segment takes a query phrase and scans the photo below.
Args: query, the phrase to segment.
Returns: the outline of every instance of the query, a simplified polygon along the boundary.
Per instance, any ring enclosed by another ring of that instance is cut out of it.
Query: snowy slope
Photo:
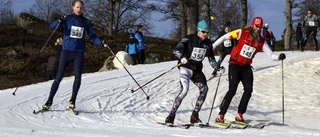
[[[254,69],[254,92],[248,106],[248,111],[243,116],[250,124],[267,124],[263,130],[248,128],[244,130],[236,129],[208,129],[192,128],[188,129],[172,128],[159,125],[154,122],[163,121],[170,112],[174,100],[180,89],[178,77],[178,69],[173,70],[143,88],[151,99],[147,100],[141,89],[133,93],[129,92],[138,87],[124,69],[118,70],[87,74],[83,74],[82,83],[78,96],[76,105],[80,115],[76,116],[66,110],[69,101],[74,77],[68,77],[64,78],[54,99],[52,111],[36,115],[31,112],[35,109],[40,109],[47,99],[51,85],[53,81],[44,82],[19,88],[15,97],[11,94],[15,88],[0,91],[0,136],[44,136],[48,137],[55,136],[82,136],[86,137],[105,136],[118,136],[125,137],[140,136],[144,137],[155,136],[181,136],[185,137],[212,136],[244,136],[248,137],[265,136],[279,136],[283,137],[290,136],[320,136],[320,84],[320,53],[311,51],[295,52],[286,52],[287,58],[284,62],[285,125],[282,125],[282,93],[281,62],[272,61],[263,53],[257,54],[252,65]],[[135,79],[142,85],[162,73],[176,65],[176,61],[134,66],[127,68]],[[196,99],[199,93],[197,87],[191,84],[189,92],[178,110],[175,123],[188,123],[195,104]],[[207,122],[213,98],[217,85],[217,78],[208,82],[209,93],[200,113],[200,118],[205,123]],[[212,122],[217,115],[219,105],[228,88],[227,69],[221,79],[211,119]],[[237,106],[243,92],[243,86],[239,84],[238,90],[229,108],[226,119],[233,120],[237,111]],[[203,71],[208,77],[211,73],[212,69],[205,58]],[[228,55],[222,65],[227,68]]]

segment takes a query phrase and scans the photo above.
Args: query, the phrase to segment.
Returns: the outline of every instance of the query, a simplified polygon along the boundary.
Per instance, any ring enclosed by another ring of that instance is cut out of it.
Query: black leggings
[[[70,100],[71,101],[75,102],[81,83],[81,78],[84,61],[84,52],[71,51],[63,50],[60,55],[60,59],[59,64],[57,75],[51,87],[50,95],[49,96],[48,101],[52,102],[55,95],[58,89],[59,85],[68,66],[71,62],[73,62],[74,68],[75,77],[73,85],[73,89],[72,96]]]
[[[252,71],[251,66],[242,66],[235,64],[229,64],[228,79],[229,77],[229,90],[226,94],[220,106],[220,110],[219,115],[225,115],[230,104],[237,90],[238,85],[241,80],[242,83],[244,88],[244,92],[241,99],[240,103],[238,107],[238,112],[242,114],[246,112],[248,103],[251,97],[251,96],[253,89],[253,75]]]
[[[306,36],[303,41],[302,46],[305,47],[307,40],[309,37],[311,33],[312,31],[313,33],[313,35],[312,35],[314,42],[317,48],[318,46],[318,42],[316,37],[317,33],[317,27],[310,27],[307,29]]]

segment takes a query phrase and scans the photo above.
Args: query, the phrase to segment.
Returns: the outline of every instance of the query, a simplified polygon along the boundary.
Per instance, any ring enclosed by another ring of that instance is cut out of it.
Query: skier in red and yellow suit
[[[253,59],[257,52],[258,52],[262,49],[264,53],[266,53],[271,59],[276,60],[284,60],[286,55],[282,53],[278,56],[274,54],[270,48],[261,35],[261,30],[263,23],[262,17],[257,17],[253,19],[251,26],[244,29],[239,29],[226,34],[218,39],[213,45],[213,50],[215,48],[226,40],[234,39],[238,39],[238,44],[234,47],[230,55],[228,74],[229,84],[229,90],[226,94],[220,106],[220,111],[218,117],[216,118],[216,122],[224,122],[224,116],[229,106],[232,99],[236,92],[239,82],[241,81],[244,87],[244,92],[241,99],[240,103],[238,107],[238,112],[236,116],[236,121],[244,121],[242,114],[246,113],[248,103],[251,97],[253,86],[253,74],[251,64]]]

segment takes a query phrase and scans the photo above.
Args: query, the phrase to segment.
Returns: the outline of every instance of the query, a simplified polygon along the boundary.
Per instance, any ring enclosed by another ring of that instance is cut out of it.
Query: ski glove
[[[286,59],[286,55],[283,53],[281,53],[278,58],[279,60],[283,60]]]
[[[188,63],[188,61],[184,56],[183,58],[181,58],[180,62],[182,63],[180,64],[184,64]]]
[[[218,70],[217,74],[218,73],[220,73],[221,74],[225,72],[225,69],[222,65]]]
[[[59,15],[59,21],[60,23],[64,21],[66,17],[65,15],[61,16],[63,15]]]

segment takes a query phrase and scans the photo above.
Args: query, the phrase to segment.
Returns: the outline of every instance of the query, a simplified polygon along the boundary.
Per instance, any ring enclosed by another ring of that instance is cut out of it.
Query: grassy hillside
[[[12,88],[17,86],[23,78],[32,64],[34,64],[27,77],[22,83],[22,85],[27,85],[39,82],[47,81],[46,72],[46,67],[48,58],[55,53],[54,44],[57,38],[63,36],[63,29],[58,29],[45,48],[41,53],[37,59],[36,58],[42,48],[52,32],[49,28],[40,29],[29,32],[24,28],[13,25],[0,25],[0,39],[2,40],[0,44],[0,63],[1,61],[0,70],[0,89]],[[97,72],[102,67],[105,60],[112,55],[108,49],[96,45],[91,42],[90,38],[86,37],[87,45],[87,49],[85,53],[85,61],[83,73]],[[146,53],[148,59],[148,54],[156,52],[164,56],[171,56],[171,58],[165,58],[159,61],[173,60],[174,58],[172,53],[172,49],[179,41],[160,39],[161,38],[146,37],[147,47]],[[114,53],[118,51],[124,50],[125,47],[130,34],[118,34],[117,39],[113,39],[108,36],[104,36],[97,30],[97,34],[101,40],[107,40]],[[71,63],[66,72],[65,76],[69,76],[73,75],[73,66]]]

